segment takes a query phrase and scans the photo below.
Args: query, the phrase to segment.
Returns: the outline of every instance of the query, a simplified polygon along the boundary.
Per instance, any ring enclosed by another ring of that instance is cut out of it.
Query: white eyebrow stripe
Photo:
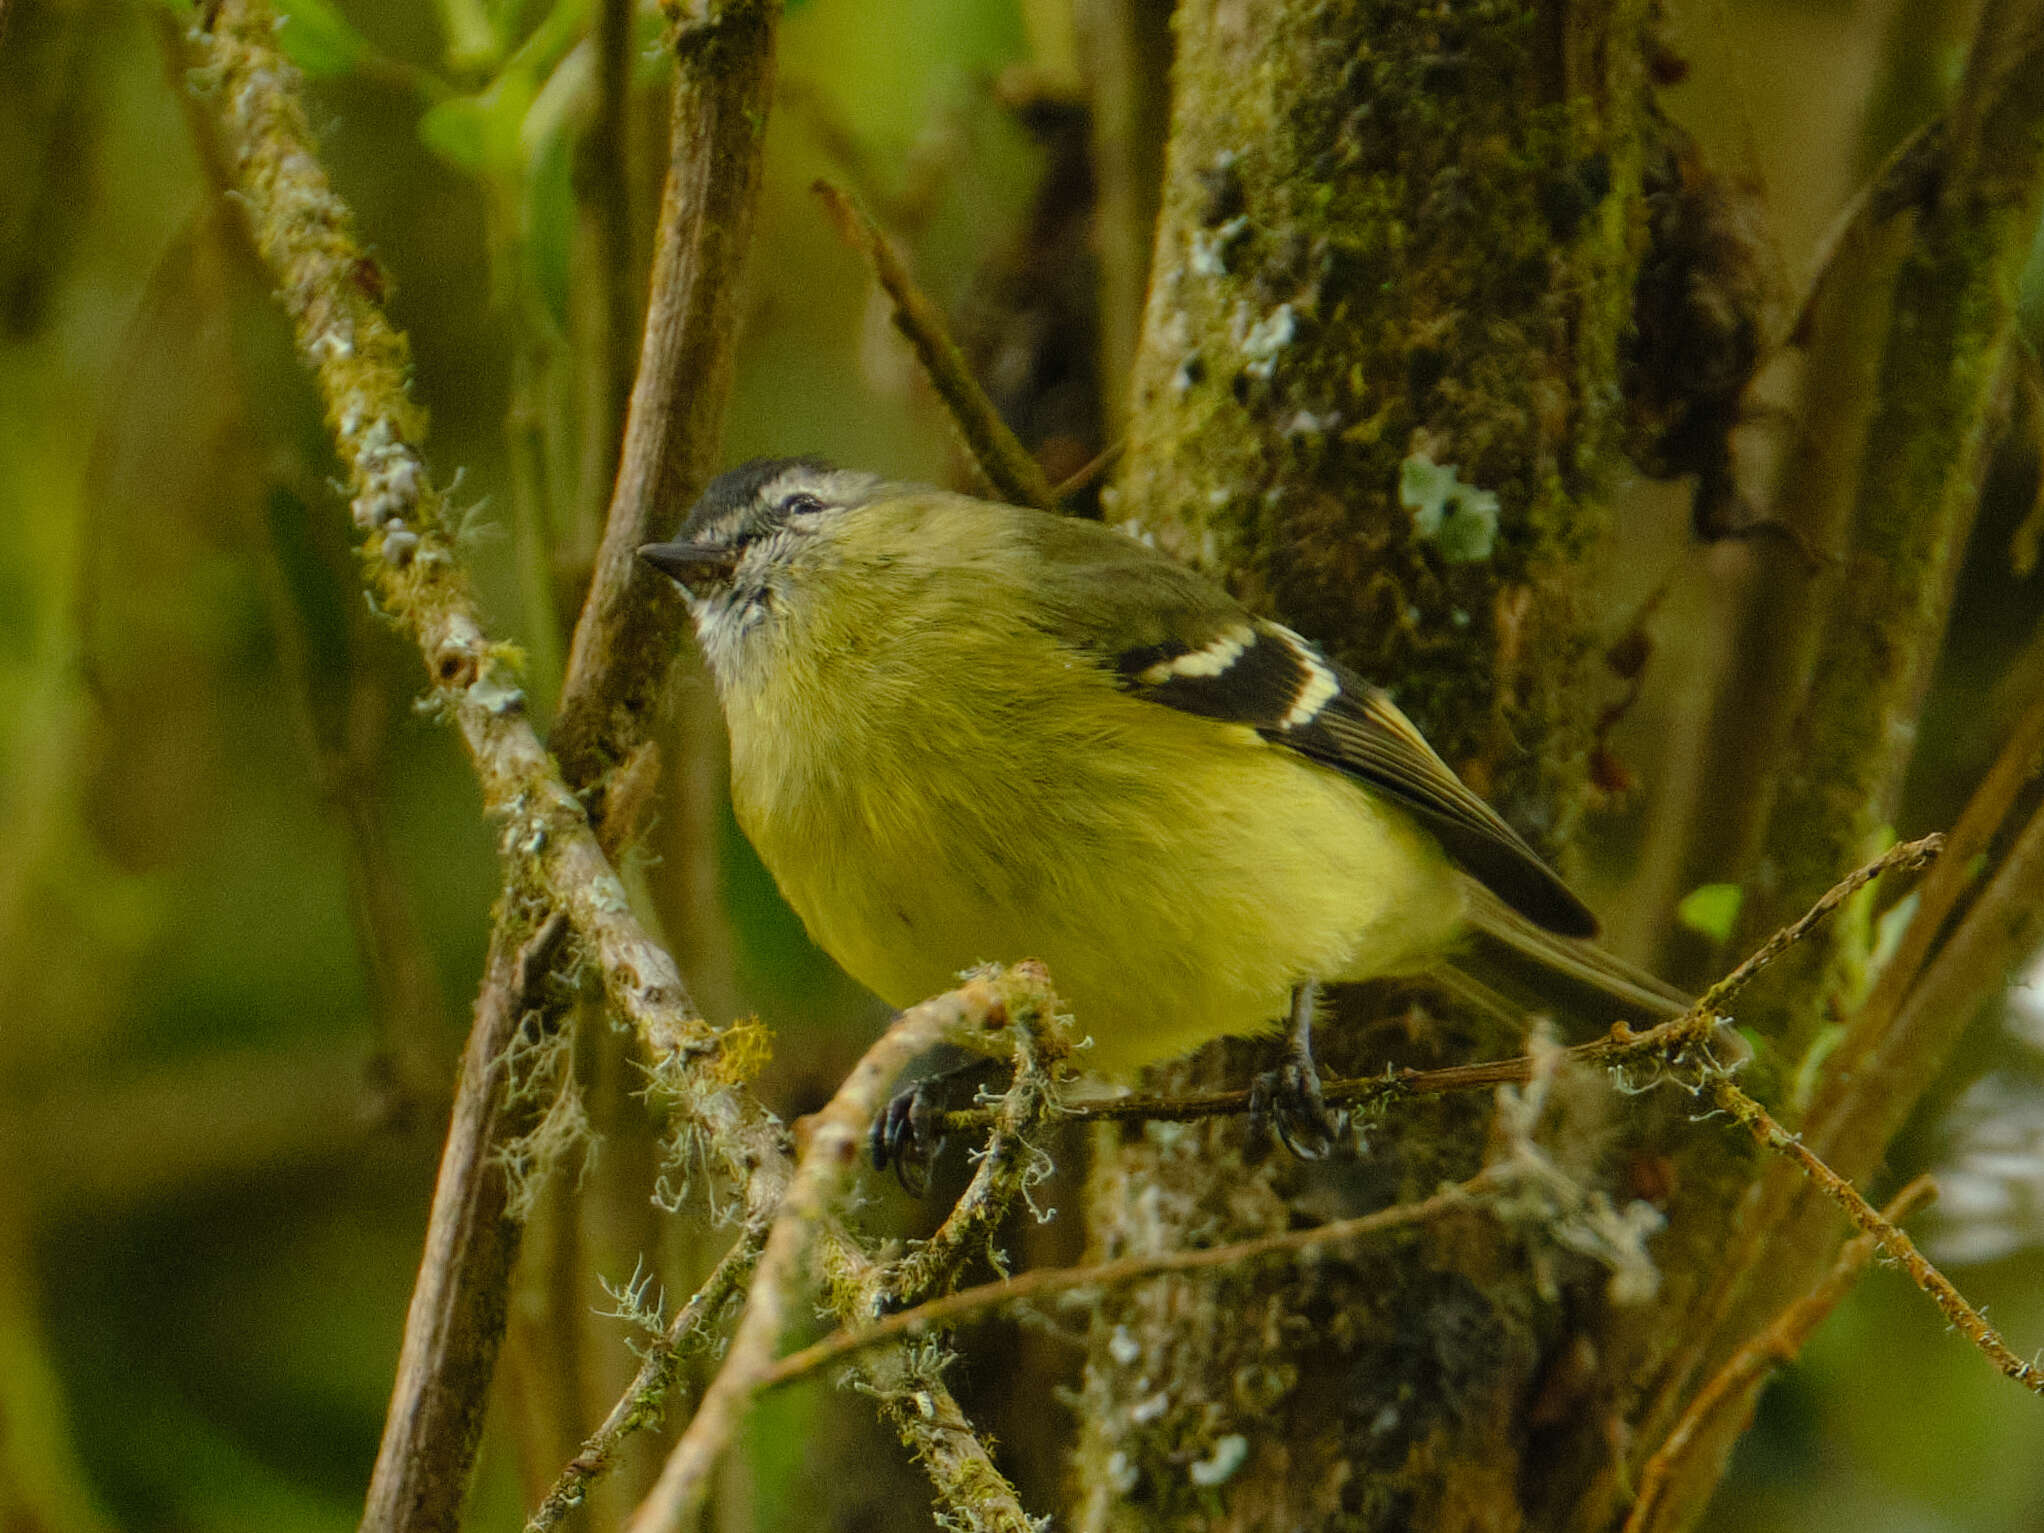
[[[1341,691],[1341,684],[1335,674],[1307,641],[1282,625],[1270,624],[1270,629],[1282,638],[1305,669],[1305,677],[1291,707],[1279,721],[1279,728],[1289,731],[1309,725]]]
[[[1160,686],[1175,678],[1193,679],[1218,677],[1227,671],[1257,639],[1255,630],[1249,624],[1237,624],[1201,648],[1151,665],[1139,674],[1138,679],[1143,685]]]

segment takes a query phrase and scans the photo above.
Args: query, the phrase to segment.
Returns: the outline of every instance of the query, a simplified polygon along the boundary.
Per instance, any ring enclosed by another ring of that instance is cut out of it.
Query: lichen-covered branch
[[[865,1135],[895,1079],[919,1055],[945,1041],[985,1052],[991,1038],[1005,1040],[1024,1019],[1050,1015],[1052,1001],[1041,973],[1024,966],[1000,975],[971,979],[958,990],[911,1008],[868,1050],[825,1107],[807,1122],[807,1143],[774,1219],[747,1297],[746,1308],[723,1365],[666,1462],[655,1487],[629,1520],[628,1533],[656,1533],[693,1527],[707,1498],[713,1469],[736,1432],[799,1302],[809,1250],[824,1230],[829,1210],[858,1162]]]
[[[623,1394],[526,1521],[526,1533],[547,1533],[584,1502],[593,1484],[613,1467],[619,1450],[628,1436],[660,1422],[684,1356],[709,1342],[721,1310],[750,1280],[768,1232],[764,1219],[749,1224],[701,1286],[671,1320],[660,1337],[646,1348],[639,1370]]]
[[[974,1176],[935,1234],[886,1270],[884,1308],[896,1309],[913,1305],[956,1280],[962,1268],[987,1248],[999,1227],[1018,1200],[1028,1201],[1030,1189],[1054,1170],[1047,1154],[1032,1144],[1031,1137],[1048,1116],[1061,1115],[1057,1075],[1066,1053],[1036,1017],[1025,1016],[1015,1034],[1015,1070],[1013,1082],[992,1111],[987,1140],[980,1151]]]
[[[968,1533],[1045,1533],[1045,1522],[1028,1515],[1014,1488],[993,1462],[988,1443],[967,1418],[941,1375],[948,1358],[936,1345],[908,1345],[857,1364],[851,1382],[870,1397],[929,1476],[941,1524]],[[888,1292],[885,1270],[847,1242],[833,1240],[822,1252],[835,1312],[842,1325],[860,1323],[877,1312]]]
[[[712,1160],[758,1208],[772,1208],[787,1176],[779,1126],[746,1095],[721,1060],[721,1036],[694,1014],[674,961],[637,921],[581,803],[563,782],[526,716],[515,651],[488,639],[447,518],[444,493],[432,483],[420,453],[424,416],[407,395],[408,347],[382,311],[370,263],[314,152],[295,72],[274,48],[274,15],[257,0],[222,0],[193,34],[198,60],[194,81],[216,101],[237,198],[316,379],[349,485],[371,600],[418,644],[428,665],[430,704],[455,725],[475,767],[486,809],[501,820],[509,907],[563,911],[599,976],[608,1005],[633,1028],[654,1064],[666,1105],[703,1137]],[[448,1518],[460,1501],[468,1447],[458,1430],[429,1452],[379,1470],[404,1482],[371,1505],[372,1520],[387,1511],[418,1527],[417,1511],[430,1497]],[[478,1314],[501,1302],[501,1273],[476,1268]],[[456,1419],[467,1406],[450,1399],[445,1408],[399,1411],[414,1422]],[[475,1380],[448,1375],[434,1388],[481,1398]],[[460,1285],[458,1273],[421,1273],[425,1282]]]

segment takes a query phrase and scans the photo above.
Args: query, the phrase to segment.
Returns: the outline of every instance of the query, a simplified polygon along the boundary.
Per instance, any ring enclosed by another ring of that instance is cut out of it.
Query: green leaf
[[[427,147],[456,168],[476,177],[512,176],[520,172],[523,156],[519,130],[535,93],[532,82],[522,73],[508,72],[478,94],[454,97],[436,104],[421,115],[418,131]]]
[[[1743,889],[1739,884],[1719,883],[1699,886],[1682,899],[1677,908],[1677,919],[1685,927],[1720,942],[1729,941],[1743,904]]]
[[[327,0],[276,0],[280,15],[277,35],[280,46],[293,63],[314,78],[348,75],[372,50],[369,41]]]

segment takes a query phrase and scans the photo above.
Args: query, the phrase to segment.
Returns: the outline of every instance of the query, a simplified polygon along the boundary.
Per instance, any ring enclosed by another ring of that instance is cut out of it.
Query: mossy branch
[[[795,1314],[810,1249],[825,1230],[830,1209],[856,1166],[869,1128],[893,1082],[914,1058],[945,1041],[980,1051],[1019,1028],[1046,1028],[1055,1006],[1041,971],[1026,965],[1002,974],[972,979],[957,990],[909,1009],[865,1054],[827,1104],[806,1123],[806,1142],[798,1166],[776,1213],[747,1296],[745,1311],[721,1368],[665,1464],[656,1485],[629,1520],[626,1533],[657,1533],[694,1527],[708,1495],[711,1473],[735,1434],[772,1361],[774,1350]]]

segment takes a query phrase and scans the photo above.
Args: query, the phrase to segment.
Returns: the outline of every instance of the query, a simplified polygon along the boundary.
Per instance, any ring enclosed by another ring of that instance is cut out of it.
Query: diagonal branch
[[[908,1341],[993,1311],[1047,1300],[1069,1293],[1123,1287],[1161,1277],[1237,1267],[1274,1255],[1295,1255],[1377,1234],[1427,1223],[1447,1213],[1472,1207],[1492,1186],[1492,1173],[1486,1171],[1416,1202],[1399,1204],[1364,1215],[1214,1247],[1179,1249],[1071,1268],[1042,1268],[944,1295],[854,1329],[841,1331],[777,1360],[758,1378],[758,1389],[777,1388],[885,1344]]]
[[[1816,1287],[1784,1309],[1761,1334],[1739,1349],[1697,1394],[1641,1471],[1637,1498],[1622,1533],[1650,1533],[1666,1492],[1702,1426],[1782,1365],[1798,1356],[1811,1335],[1851,1290],[1878,1247],[1873,1234],[1862,1234],[1846,1242],[1833,1266]],[[1882,1212],[1882,1218],[1896,1224],[1936,1194],[1930,1178],[1920,1176],[1905,1187]]]
[[[719,1312],[749,1279],[758,1261],[766,1232],[765,1221],[750,1222],[699,1289],[673,1318],[660,1338],[647,1348],[635,1378],[601,1424],[585,1441],[581,1452],[563,1469],[552,1488],[526,1521],[526,1533],[547,1533],[584,1502],[592,1485],[613,1467],[618,1449],[634,1431],[657,1424],[664,1409],[666,1394],[673,1388],[682,1359],[690,1349],[710,1340]]]
[[[503,821],[506,907],[561,911],[578,934],[611,1006],[636,1032],[677,1115],[703,1134],[714,1162],[743,1187],[752,1212],[773,1207],[787,1174],[779,1125],[736,1086],[721,1062],[721,1035],[695,1015],[673,959],[639,924],[582,804],[563,782],[528,719],[514,649],[489,640],[446,514],[446,496],[430,479],[421,455],[424,415],[408,397],[409,347],[382,311],[349,207],[334,193],[314,152],[295,70],[276,52],[274,14],[259,0],[222,0],[193,33],[198,61],[194,83],[217,102],[234,190],[319,389],[348,480],[370,600],[420,647],[431,679],[427,703],[457,728],[478,777],[486,810]],[[388,1453],[380,1460],[368,1526],[453,1527],[474,1445],[463,1424],[481,1383],[422,1340],[417,1345],[443,1363],[405,1374],[392,1414],[438,1434],[430,1448]],[[412,1328],[474,1337],[473,1363],[487,1373],[494,1337],[462,1326],[458,1311],[487,1318],[500,1311],[505,1272],[497,1261],[470,1261],[486,1245],[481,1216],[470,1209],[469,1237],[445,1242],[446,1271],[421,1270],[421,1295],[437,1293],[438,1319],[415,1305]],[[713,25],[708,36],[694,34],[707,66],[732,67]],[[484,1114],[488,1102],[469,1098],[458,1110]],[[502,928],[493,944],[500,955],[513,945]],[[771,14],[771,8],[734,3],[733,11]]]
[[[1989,1358],[2002,1373],[2034,1393],[2044,1394],[2044,1370],[2013,1353],[1981,1315],[1917,1248],[1911,1238],[1882,1215],[1854,1187],[1806,1147],[1798,1136],[1789,1133],[1757,1102],[1727,1080],[1720,1080],[1711,1089],[1716,1105],[1748,1129],[1758,1143],[1784,1157],[1839,1207],[1859,1230],[1873,1238],[1881,1247],[1939,1307],[1953,1326]]]
[[[1007,426],[975,377],[935,305],[914,281],[901,254],[849,192],[824,179],[813,183],[842,239],[862,253],[895,306],[894,323],[915,350],[973,460],[1000,497],[1008,502],[1055,511],[1056,495],[1039,463]]]

